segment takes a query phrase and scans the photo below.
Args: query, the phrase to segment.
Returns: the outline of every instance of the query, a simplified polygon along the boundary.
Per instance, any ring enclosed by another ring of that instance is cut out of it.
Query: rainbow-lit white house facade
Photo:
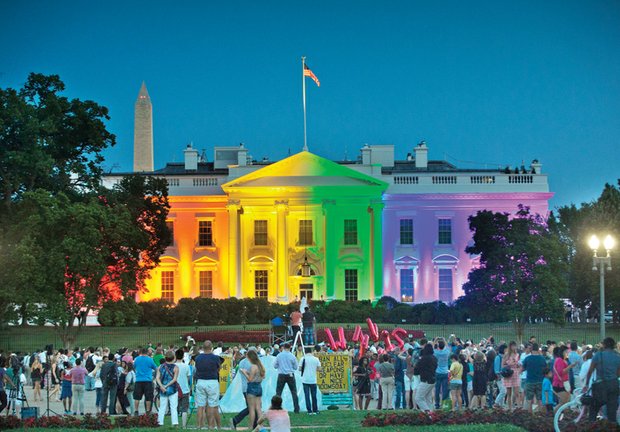
[[[451,301],[462,295],[462,286],[477,258],[464,252],[471,239],[467,218],[482,209],[514,213],[520,203],[545,216],[551,194],[541,163],[535,160],[515,173],[503,169],[460,169],[445,161],[428,159],[428,146],[422,143],[402,151],[402,159],[393,145],[363,145],[356,160],[334,162],[306,150],[276,162],[254,161],[245,145],[213,148],[213,158],[209,162],[189,145],[184,151],[184,163],[169,163],[162,169],[141,165],[141,173],[167,178],[171,205],[169,223],[174,233],[174,241],[147,282],[148,292],[140,293],[139,300],[165,298],[175,302],[184,297],[264,297],[272,301],[289,302],[304,296],[316,299],[375,300],[385,295],[407,302]],[[144,86],[136,103],[136,130],[153,130],[142,122],[150,122],[150,100]],[[152,144],[152,135],[135,133],[135,155]],[[106,175],[105,183],[111,185],[124,174]]]

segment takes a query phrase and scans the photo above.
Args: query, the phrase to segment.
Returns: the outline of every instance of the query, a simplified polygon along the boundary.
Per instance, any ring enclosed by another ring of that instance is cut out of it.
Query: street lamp
[[[612,271],[610,250],[615,246],[615,239],[608,234],[603,241],[603,246],[606,252],[606,256],[602,257],[597,256],[597,252],[600,246],[600,240],[596,235],[592,235],[589,241],[589,245],[593,252],[593,271],[600,270],[600,316],[599,320],[600,326],[600,337],[602,341],[605,337],[605,310],[606,312],[604,287],[605,281],[605,270]]]

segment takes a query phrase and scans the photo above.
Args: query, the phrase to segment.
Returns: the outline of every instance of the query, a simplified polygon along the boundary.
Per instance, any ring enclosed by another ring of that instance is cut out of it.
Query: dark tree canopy
[[[98,309],[107,300],[131,296],[144,287],[144,281],[150,271],[157,266],[160,256],[170,242],[170,233],[165,224],[169,208],[166,180],[136,175],[125,177],[112,190],[101,187],[103,150],[114,143],[116,137],[107,131],[104,122],[109,118],[107,109],[91,101],[70,100],[59,95],[65,86],[57,76],[31,74],[22,90],[0,89],[0,263],[0,306],[4,321],[19,315],[22,321],[52,322],[59,328],[65,344],[70,342],[70,331],[76,318],[93,309]]]
[[[13,202],[19,201],[25,192],[40,189],[46,190],[53,194],[61,192],[67,193],[78,193],[84,189],[96,189],[99,185],[101,174],[102,151],[115,143],[115,136],[106,130],[105,121],[109,119],[108,109],[92,101],[71,100],[58,94],[66,87],[57,75],[46,76],[32,73],[23,88],[19,91],[9,88],[0,90],[0,201],[5,209]]]
[[[563,239],[568,246],[568,253],[567,258],[570,262],[569,279],[569,295],[574,304],[580,307],[587,307],[591,316],[599,316],[599,285],[598,272],[592,272],[592,252],[587,244],[591,235],[595,234],[602,238],[609,233],[615,238],[616,242],[620,241],[620,179],[617,186],[606,184],[599,198],[589,203],[583,203],[578,207],[574,205],[561,207],[558,211],[559,219],[558,225]],[[617,246],[611,253],[612,271],[606,272],[605,279],[607,307],[614,312],[616,322],[620,317],[620,250]]]
[[[561,322],[563,314],[563,305],[561,299],[566,296],[567,281],[565,276],[567,270],[564,245],[555,231],[542,217],[530,213],[529,208],[521,206],[515,215],[482,211],[469,218],[469,224],[473,234],[474,244],[466,248],[466,252],[480,255],[480,267],[470,271],[468,282],[464,285],[465,297],[473,300],[482,311],[488,308],[497,308],[503,312],[505,317],[515,323],[518,336],[522,336],[525,323],[530,319],[538,318]]]

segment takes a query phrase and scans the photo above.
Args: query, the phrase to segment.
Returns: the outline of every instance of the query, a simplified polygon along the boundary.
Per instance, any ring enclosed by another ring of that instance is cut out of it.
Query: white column
[[[288,252],[287,231],[286,220],[288,212],[288,200],[282,200],[274,202],[277,213],[277,228],[276,251],[276,296],[278,302],[284,302],[288,301],[288,289],[287,285],[288,279]]]
[[[229,297],[241,297],[242,295],[240,288],[239,273],[239,257],[240,253],[239,246],[239,216],[240,202],[237,200],[229,200],[227,205],[228,217],[228,234],[229,238],[228,245],[228,270],[229,292]]]

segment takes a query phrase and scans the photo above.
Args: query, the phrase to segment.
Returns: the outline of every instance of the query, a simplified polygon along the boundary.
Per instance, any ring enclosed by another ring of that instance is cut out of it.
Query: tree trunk
[[[525,332],[525,326],[526,322],[523,318],[515,317],[514,321],[513,322],[515,329],[516,337],[518,345],[519,344],[521,344],[523,340],[523,336]]]
[[[23,327],[27,327],[28,325],[28,319],[27,304],[23,303],[22,303],[20,307],[20,313],[21,321],[20,326]]]
[[[78,322],[77,326],[74,326],[73,323],[77,317],[73,316],[74,317],[70,318],[68,323],[57,324],[56,328],[64,348],[66,349],[71,348],[75,345],[76,340],[80,333],[82,328],[82,321],[78,315]]]

